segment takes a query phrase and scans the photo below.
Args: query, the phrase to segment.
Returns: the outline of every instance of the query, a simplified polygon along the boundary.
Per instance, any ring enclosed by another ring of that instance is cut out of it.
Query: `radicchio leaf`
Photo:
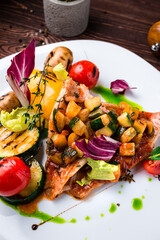
[[[29,78],[29,77],[32,72],[34,68],[35,62],[35,42],[36,41],[32,40],[28,47],[17,55],[15,56],[11,62],[11,66],[8,68],[7,73],[6,79],[8,82],[10,86],[15,93],[17,97],[21,103],[23,107],[27,107],[29,105],[30,101],[30,92],[27,84],[25,80],[25,79]],[[24,84],[21,85],[22,81]]]
[[[121,93],[122,93],[126,90],[129,89],[136,89],[136,87],[134,87],[130,88],[126,81],[124,80],[116,80],[112,82],[111,81],[111,85],[110,88],[114,94]]]
[[[113,156],[121,144],[121,143],[109,137],[104,136],[106,135],[102,135],[99,137],[95,137],[87,142],[86,141],[84,138],[81,142],[75,141],[76,146],[84,153],[84,157],[88,157],[96,160],[100,160],[109,161]]]

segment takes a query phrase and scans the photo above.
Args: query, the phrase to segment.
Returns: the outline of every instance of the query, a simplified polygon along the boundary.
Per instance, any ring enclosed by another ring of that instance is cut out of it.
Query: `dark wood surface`
[[[160,70],[160,60],[155,57],[151,51],[147,43],[147,32],[152,24],[160,20],[160,0],[91,0],[91,7],[88,28],[84,33],[76,37],[71,38],[59,37],[48,32],[45,26],[43,10],[43,0],[0,0],[0,58],[4,57],[21,50],[29,43],[32,38],[36,38],[36,46],[65,40],[80,39],[90,39],[101,40],[114,43],[126,48],[137,54],[149,62],[159,70]]]

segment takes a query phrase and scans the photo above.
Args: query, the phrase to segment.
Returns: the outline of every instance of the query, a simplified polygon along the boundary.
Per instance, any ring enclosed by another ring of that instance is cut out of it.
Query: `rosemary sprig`
[[[47,68],[48,64],[48,62],[50,58],[48,58],[44,65],[43,71],[40,71],[41,75],[38,83],[36,92],[33,92],[31,93],[35,95],[31,103],[28,107],[27,112],[23,114],[25,117],[25,123],[29,122],[28,127],[29,130],[31,130],[36,126],[38,121],[39,121],[39,127],[41,130],[41,116],[44,114],[40,111],[42,111],[42,105],[41,105],[46,89],[46,83],[49,81],[46,78],[46,77],[48,74]],[[33,105],[35,101],[38,96],[41,96],[40,99],[39,103],[35,104],[36,109],[35,110],[35,114],[31,116],[30,115],[29,111],[34,109]],[[36,72],[36,74],[30,78],[25,78],[21,83],[21,87],[24,83],[29,82],[30,82],[31,78],[35,78],[38,77],[39,72]],[[43,92],[41,92],[40,87],[41,81],[43,84]]]

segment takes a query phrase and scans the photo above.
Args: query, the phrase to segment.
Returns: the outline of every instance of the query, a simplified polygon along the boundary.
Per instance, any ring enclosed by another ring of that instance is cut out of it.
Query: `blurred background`
[[[160,20],[160,0],[95,0],[91,0],[88,28],[83,33],[75,37],[66,37],[58,36],[50,32],[45,25],[43,5],[43,0],[0,0],[0,58],[4,57],[21,50],[26,47],[33,38],[36,40],[36,46],[67,40],[80,39],[89,39],[106,41],[117,44],[130,50],[145,59],[159,70],[160,68],[159,59],[155,57],[147,43],[147,35],[150,27],[156,22]]]

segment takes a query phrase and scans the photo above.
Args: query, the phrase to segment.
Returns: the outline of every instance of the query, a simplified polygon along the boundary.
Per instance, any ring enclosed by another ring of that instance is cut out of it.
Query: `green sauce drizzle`
[[[121,194],[121,191],[118,191],[119,194]]]
[[[149,177],[148,180],[149,181],[151,182],[152,180],[153,179]]]
[[[99,215],[102,217],[104,217],[104,214],[102,213]]]
[[[137,211],[141,210],[143,207],[143,203],[141,199],[139,198],[134,198],[132,201],[132,208]]]
[[[90,218],[91,217],[87,216],[86,215],[85,220],[89,221],[87,220],[90,220]]]
[[[125,186],[121,185],[121,189],[122,188]]]
[[[32,214],[28,214],[23,212],[19,210],[17,206],[12,205],[6,202],[0,198],[1,201],[6,205],[10,207],[16,211],[22,216],[26,217],[30,217],[37,218],[43,221],[47,221],[48,219],[52,219],[48,221],[51,222],[59,224],[63,224],[67,222],[66,220],[62,218],[57,216],[57,217],[54,218],[50,215],[38,210],[38,209]],[[69,222],[73,223],[73,219]]]
[[[111,89],[103,87],[104,86],[97,86],[92,89],[93,92],[99,94],[103,97],[106,102],[115,104],[119,105],[120,102],[123,101],[127,102],[129,104],[133,107],[137,107],[140,110],[144,110],[140,105],[127,99],[123,94],[113,94],[111,90]]]
[[[117,209],[116,205],[113,203],[111,203],[111,206],[109,210],[110,213],[114,213]]]

